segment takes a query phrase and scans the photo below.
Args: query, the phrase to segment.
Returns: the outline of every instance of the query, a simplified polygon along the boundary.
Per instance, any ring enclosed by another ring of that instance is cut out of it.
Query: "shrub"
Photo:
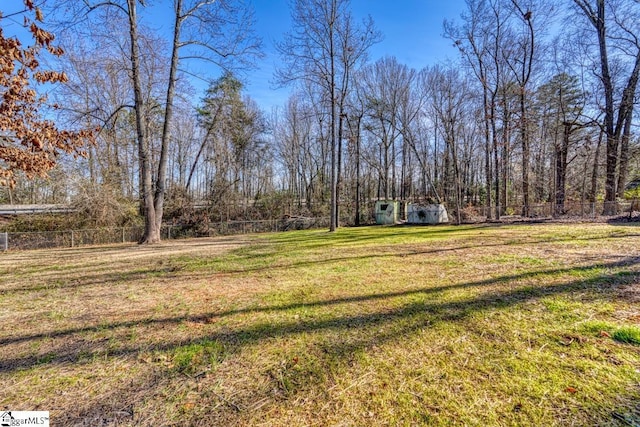
[[[76,223],[76,228],[123,226],[139,225],[141,222],[141,218],[138,212],[138,204],[123,197],[119,190],[107,184],[103,184],[95,185],[89,184],[82,187],[80,194],[75,197],[71,204],[75,211]]]

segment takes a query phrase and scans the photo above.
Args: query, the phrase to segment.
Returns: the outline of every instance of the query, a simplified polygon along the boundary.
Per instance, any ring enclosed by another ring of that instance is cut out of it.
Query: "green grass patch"
[[[211,370],[224,359],[225,351],[224,345],[217,341],[203,340],[203,341],[178,347],[173,352],[171,359],[176,370],[183,373],[191,375],[196,374],[204,370]]]
[[[586,332],[592,334],[602,337],[610,337],[614,340],[623,343],[636,345],[640,345],[640,328],[636,326],[619,326],[614,323],[606,321],[589,321],[582,324],[581,329]]]
[[[640,328],[633,326],[625,326],[615,331],[612,336],[615,340],[620,342],[637,345],[640,345]]]
[[[547,297],[542,300],[542,302],[546,308],[556,316],[565,319],[578,319],[585,311],[585,306],[583,303],[574,301],[561,297]]]
[[[587,321],[582,324],[581,327],[582,330],[588,333],[595,334],[600,334],[604,332],[609,335],[610,335],[615,331],[617,327],[614,323],[606,321]]]
[[[507,264],[518,264],[524,266],[538,266],[548,264],[548,260],[543,259],[541,258],[524,255],[514,254],[502,254],[497,256],[487,256],[487,261],[491,261],[496,263]]]
[[[56,354],[54,353],[47,353],[37,358],[37,364],[47,364],[56,359]]]
[[[93,422],[123,425],[267,425],[276,427],[297,425],[438,426],[470,425],[503,426],[623,425],[614,413],[638,423],[635,408],[640,400],[640,352],[635,303],[640,267],[640,249],[633,243],[638,227],[601,224],[470,225],[466,226],[340,228],[336,233],[312,230],[249,236],[177,241],[155,247],[117,247],[16,254],[0,262],[2,305],[12,309],[0,324],[0,379],[5,387],[0,403],[4,407],[54,408],[59,425],[82,425]],[[40,271],[37,283],[55,283],[47,289],[34,288],[34,276],[20,271]]]

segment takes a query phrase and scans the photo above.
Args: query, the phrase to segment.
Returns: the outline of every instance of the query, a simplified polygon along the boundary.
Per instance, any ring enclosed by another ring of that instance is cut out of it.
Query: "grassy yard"
[[[79,425],[324,426],[473,426],[640,426],[640,225],[575,224],[532,224],[418,227],[371,227],[325,231],[310,231],[162,243],[157,247],[120,246],[0,253],[0,407],[15,410],[50,410],[53,426]]]

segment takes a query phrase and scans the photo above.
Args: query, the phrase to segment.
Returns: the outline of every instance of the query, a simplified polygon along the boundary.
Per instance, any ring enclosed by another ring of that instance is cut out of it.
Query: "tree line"
[[[250,29],[255,17],[243,1],[173,0],[171,38],[161,36],[138,13],[152,7],[140,1],[76,2],[52,1],[57,10],[64,4],[64,16],[48,11],[65,52],[53,62],[66,76],[52,94],[59,122],[73,129],[96,129],[95,144],[86,145],[87,160],[69,161],[62,155],[48,180],[15,179],[13,187],[0,193],[5,200],[57,202],[84,195],[139,202],[146,229],[144,242],[157,242],[162,221],[246,219],[288,215],[328,216],[334,231],[341,223],[360,224],[372,220],[372,200],[385,199],[444,203],[458,223],[470,212],[493,219],[509,214],[536,215],[535,205],[550,204],[555,215],[564,215],[570,202],[603,203],[602,214],[615,214],[629,182],[640,176],[640,152],[634,116],[640,67],[640,5],[634,0],[466,0],[466,9],[459,17],[444,21],[442,33],[459,52],[457,60],[414,70],[391,55],[371,61],[369,51],[384,38],[371,18],[354,17],[349,0],[296,0],[291,3],[292,26],[275,46],[282,60],[273,80],[292,89],[286,104],[266,113],[244,91],[242,71],[261,62],[261,42]],[[209,88],[199,100],[192,79],[207,79]]]

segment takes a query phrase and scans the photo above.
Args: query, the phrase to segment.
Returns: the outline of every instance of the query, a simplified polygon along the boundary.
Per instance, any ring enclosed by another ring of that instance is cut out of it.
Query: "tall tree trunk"
[[[338,120],[337,147],[337,154],[336,177],[336,194],[335,221],[336,225],[339,225],[340,209],[340,203],[339,196],[341,191],[342,177],[342,150],[343,128],[344,123],[343,114],[344,109],[342,100],[339,105]],[[341,100],[343,96],[341,92]]]
[[[395,136],[392,130],[391,149],[391,196],[392,200],[397,200],[397,177],[396,162],[397,164],[396,157]]]
[[[433,173],[430,180],[436,196],[436,198],[439,193],[435,186],[439,186],[438,175],[439,168],[442,166],[438,162],[438,157],[439,159],[438,152],[439,148],[438,137],[438,115],[434,119],[434,139],[433,144],[434,148],[433,155]]]
[[[587,0],[574,0],[575,4],[582,9],[586,16],[594,27],[597,33],[601,72],[601,76],[605,98],[604,128],[606,136],[606,162],[605,197],[603,215],[611,215],[616,213],[616,170],[618,158],[618,141],[615,130],[614,123],[614,90],[608,61],[607,38],[605,22],[605,0],[597,0],[595,10]]]
[[[605,14],[605,0],[597,0],[597,16],[594,23],[597,31],[602,75],[602,79],[605,95],[605,113],[606,149],[606,171],[605,186],[604,215],[616,214],[615,198],[616,194],[616,170],[618,155],[618,141],[615,136],[614,127],[614,102],[613,98],[614,92],[612,80],[609,69],[606,39]]]
[[[531,11],[524,11],[516,0],[511,0],[512,4],[516,8],[527,25],[529,42],[523,49],[522,68],[520,77],[518,78],[520,86],[519,100],[520,102],[520,129],[522,149],[522,183],[523,199],[522,216],[527,217],[529,216],[530,193],[529,188],[530,153],[527,110],[526,105],[526,88],[531,76],[533,62],[535,51],[535,33],[531,17]]]
[[[337,15],[337,4],[336,0],[332,0],[331,5],[331,15],[329,25],[329,49],[330,71],[330,102],[331,106],[330,121],[331,166],[330,177],[331,182],[330,197],[330,232],[335,232],[338,226],[337,217],[337,206],[338,202],[337,187],[337,167],[336,118],[337,113],[336,108],[336,97],[335,42],[335,27]]]
[[[197,152],[192,165],[184,188],[188,191],[190,189],[193,177],[198,163],[201,156],[204,151],[206,144],[211,133],[211,127],[207,129],[206,134],[203,139],[202,143],[200,145],[198,152]]]
[[[502,141],[501,147],[502,151],[501,166],[501,177],[500,181],[501,187],[501,209],[503,214],[506,214],[506,211],[508,203],[508,187],[509,179],[510,153],[510,134],[509,123],[511,118],[507,100],[506,87],[503,90],[503,106],[504,110],[503,115],[503,127],[501,135]]]
[[[484,124],[484,133],[485,145],[484,149],[485,159],[485,165],[486,184],[485,186],[486,190],[485,210],[487,219],[491,219],[493,215],[492,214],[492,179],[491,156],[490,125],[490,114],[488,102],[488,95],[486,85],[483,85],[483,102]]]
[[[361,189],[360,154],[360,128],[362,117],[363,116],[359,116],[357,120],[356,137],[355,136],[356,148],[356,192],[355,196],[356,200],[355,209],[355,225],[358,226],[360,225],[360,209]]]
[[[608,135],[606,137],[606,155],[605,178],[605,194],[603,215],[614,215],[617,213],[616,200],[616,172],[618,156],[618,141],[614,135]]]
[[[453,176],[454,184],[453,188],[455,196],[456,208],[456,223],[461,225],[461,194],[460,173],[459,169],[457,152],[455,139],[451,138],[450,146],[451,154],[451,160],[453,168]],[[451,132],[453,135],[453,124],[451,124]]]
[[[132,74],[134,89],[134,94],[136,129],[141,179],[141,185],[145,225],[144,233],[139,243],[157,243],[160,239],[160,231],[157,225],[153,193],[152,169],[149,142],[145,135],[144,116],[144,103],[142,95],[139,58],[138,33],[138,21],[136,7],[137,0],[127,0],[128,6],[129,31],[130,41]]]
[[[504,135],[502,143],[501,176],[500,182],[501,186],[501,209],[503,214],[506,214],[508,203],[508,193],[510,157],[510,148],[509,144],[508,135]]]
[[[530,151],[528,134],[526,102],[525,101],[525,88],[522,86],[520,96],[520,107],[521,119],[520,130],[522,146],[522,184],[523,198],[522,217],[528,217],[530,213],[529,208],[530,201],[529,194],[529,175]]]
[[[569,138],[571,131],[571,124],[566,122],[562,124],[564,125],[562,141],[556,151],[556,165],[555,180],[556,178],[555,210],[554,215],[563,215],[565,212],[566,184],[567,157],[568,155]]]
[[[592,173],[591,180],[591,188],[589,194],[589,198],[590,202],[595,203],[597,199],[597,184],[599,172],[599,163],[600,151],[604,133],[602,129],[599,134],[598,141],[596,146],[596,150],[594,154],[594,160]]]
[[[500,179],[500,168],[498,144],[497,129],[495,117],[496,112],[495,103],[495,94],[492,95],[491,108],[491,113],[492,141],[493,145],[494,177],[495,199],[496,203],[495,210],[495,219],[499,220],[501,216],[501,202]]]
[[[160,233],[162,222],[166,180],[167,160],[171,135],[171,124],[173,116],[173,102],[177,77],[177,70],[179,58],[178,55],[182,22],[182,0],[175,0],[175,18],[172,51],[165,107],[165,111],[162,136],[160,155],[158,163],[158,170],[156,180],[156,188],[154,200],[156,228],[158,242],[160,239]]]
[[[631,135],[632,113],[632,108],[629,112],[625,122],[624,130],[621,138],[620,157],[617,190],[617,197],[624,198],[624,194],[628,170],[629,152],[629,144]]]

